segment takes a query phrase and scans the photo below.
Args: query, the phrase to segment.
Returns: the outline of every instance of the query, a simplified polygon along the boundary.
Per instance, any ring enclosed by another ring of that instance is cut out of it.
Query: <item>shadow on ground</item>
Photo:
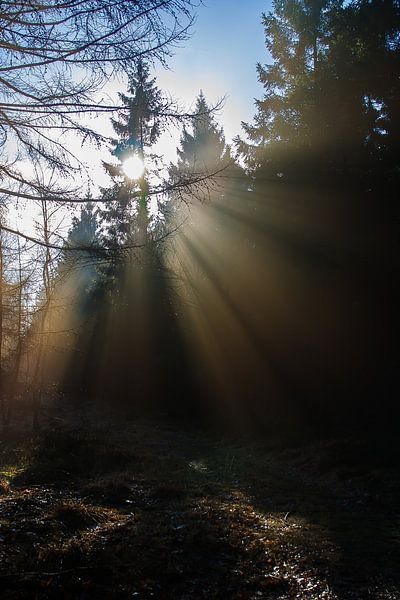
[[[228,440],[165,421],[120,419],[96,416],[96,422],[52,422],[37,438],[21,435],[2,443],[2,495],[0,501],[0,587],[5,598],[118,598],[231,599],[272,598],[354,599],[399,598],[400,583],[397,568],[399,557],[399,529],[395,517],[399,490],[390,465],[384,470],[375,459],[368,459],[372,470],[365,467],[368,450],[358,448],[361,457],[355,461],[357,447],[349,440],[286,448],[274,448],[258,441]]]

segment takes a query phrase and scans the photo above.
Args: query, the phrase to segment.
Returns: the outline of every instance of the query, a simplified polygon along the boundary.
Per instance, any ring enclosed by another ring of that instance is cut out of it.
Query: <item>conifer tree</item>
[[[196,102],[192,127],[192,133],[185,127],[180,141],[181,147],[177,149],[178,159],[177,167],[179,171],[187,170],[200,173],[205,172],[213,172],[227,165],[231,159],[229,147],[225,144],[225,138],[222,130],[215,122],[212,114],[202,91],[201,90]]]
[[[114,180],[114,185],[108,189],[103,189],[103,199],[109,201],[104,210],[100,210],[98,214],[103,231],[103,240],[105,245],[116,248],[124,244],[135,243],[146,244],[148,235],[149,218],[148,199],[148,188],[145,171],[136,179],[131,178],[123,172],[123,161],[134,155],[145,161],[147,152],[156,142],[161,132],[161,126],[159,115],[162,102],[161,91],[156,87],[155,79],[150,78],[149,68],[141,59],[135,66],[129,77],[128,94],[119,94],[121,102],[128,110],[120,113],[118,120],[112,119],[113,128],[118,137],[113,143],[114,147],[114,153],[120,161],[119,165],[104,163],[105,169]]]
[[[238,166],[233,157],[230,146],[226,144],[224,133],[222,128],[218,126],[202,91],[200,91],[195,107],[194,115],[191,121],[191,127],[184,127],[177,152],[178,159],[176,164],[171,164],[169,170],[169,177],[173,191],[172,200],[167,206],[167,210],[179,210],[181,203],[187,204],[196,201],[202,202],[206,199],[221,197],[228,191],[232,191],[232,187],[240,187],[244,179],[242,169]]]
[[[272,58],[272,63],[265,66],[257,64],[258,77],[265,90],[263,99],[256,101],[257,112],[253,124],[242,124],[251,143],[245,149],[242,145],[249,168],[255,168],[262,164],[270,177],[280,176],[282,170],[287,177],[287,171],[283,166],[285,162],[293,164],[294,155],[310,158],[310,150],[323,140],[326,133],[326,124],[323,112],[323,96],[324,66],[329,36],[329,26],[333,11],[339,9],[342,0],[301,0],[294,2],[286,0],[274,0],[272,12],[262,15],[266,39],[266,47]]]
[[[195,107],[190,130],[185,125],[180,140],[180,146],[177,150],[178,161],[176,165],[170,165],[169,173],[172,183],[186,182],[189,187],[187,191],[189,195],[194,192],[189,185],[200,180],[208,184],[212,183],[213,176],[218,175],[232,163],[230,148],[226,144],[223,130],[216,124],[211,110],[202,91],[200,91]]]
[[[76,279],[80,284],[80,300],[85,300],[84,295],[88,296],[85,301],[90,301],[90,294],[96,284],[98,276],[98,270],[96,266],[96,253],[92,250],[99,247],[99,226],[96,211],[94,205],[90,200],[90,194],[88,194],[88,201],[81,209],[79,216],[74,216],[68,236],[67,241],[67,247],[71,249],[78,248],[82,249],[65,252],[65,257],[60,266],[59,271],[61,277],[64,271],[67,278],[72,270]]]
[[[72,219],[72,223],[68,238],[68,245],[71,247],[77,246],[78,247],[88,247],[88,252],[90,251],[90,247],[96,242],[98,233],[98,224],[97,217],[93,202],[90,201],[90,195],[88,195],[88,200],[86,204],[84,204],[80,212],[79,217],[75,216]]]
[[[394,65],[398,59],[399,9],[395,2],[357,2],[346,3],[342,0],[274,0],[272,12],[263,15],[267,49],[273,60],[267,66],[257,65],[258,77],[265,89],[263,99],[256,101],[257,112],[253,124],[242,124],[249,141],[247,145],[239,141],[239,146],[251,171],[258,171],[259,179],[305,180],[322,183],[328,179],[366,185],[371,169],[378,172],[396,144],[393,125],[398,121],[399,109],[394,107],[393,99],[398,97],[398,80],[394,74]]]

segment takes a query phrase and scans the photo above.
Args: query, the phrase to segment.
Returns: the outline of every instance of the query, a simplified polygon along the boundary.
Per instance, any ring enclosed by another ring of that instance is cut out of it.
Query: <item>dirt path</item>
[[[396,512],[398,495],[394,485],[376,494],[376,485],[367,487],[363,478],[339,478],[310,471],[311,456],[298,449],[282,452],[268,450],[259,443],[229,442],[198,431],[183,431],[179,426],[152,421],[103,421],[101,426],[53,426],[36,440],[14,439],[2,445],[3,494],[0,498],[0,591],[3,598],[56,598],[103,599],[111,598],[222,599],[399,599],[399,518]],[[11,482],[8,490],[5,477]]]

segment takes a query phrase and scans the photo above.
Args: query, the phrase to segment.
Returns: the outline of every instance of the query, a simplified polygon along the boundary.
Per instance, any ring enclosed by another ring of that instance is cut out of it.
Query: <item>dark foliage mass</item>
[[[294,404],[313,413],[317,424],[334,421],[341,426],[363,426],[382,418],[387,425],[398,410],[389,390],[396,383],[399,360],[396,341],[398,329],[398,266],[399,106],[399,2],[330,2],[305,0],[300,2],[275,1],[271,12],[263,16],[267,48],[273,60],[266,66],[258,65],[258,76],[265,89],[264,97],[256,102],[257,112],[253,124],[243,124],[249,141],[237,140],[252,177],[254,208],[264,221],[264,243],[274,240],[303,274],[294,293],[297,302],[293,345],[297,348],[285,364],[294,375],[293,383],[304,399]],[[301,320],[302,337],[297,335]]]
[[[267,48],[273,59],[268,66],[258,65],[258,76],[265,89],[264,97],[257,104],[257,114],[253,125],[245,125],[245,130],[253,144],[243,148],[250,168],[259,170],[259,178],[273,180],[282,177],[287,181],[314,183],[323,187],[328,184],[385,197],[394,193],[398,184],[399,116],[399,4],[392,1],[354,2],[304,0],[300,2],[275,1],[273,12],[263,16]]]

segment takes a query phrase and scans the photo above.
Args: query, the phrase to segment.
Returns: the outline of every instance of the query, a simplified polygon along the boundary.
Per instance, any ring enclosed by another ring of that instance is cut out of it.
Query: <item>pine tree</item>
[[[93,202],[92,202],[89,194],[87,203],[82,206],[79,217],[74,216],[72,219],[72,224],[68,236],[68,245],[72,247],[83,247],[87,246],[89,253],[91,247],[96,243],[98,236],[98,222],[96,213]]]
[[[170,201],[166,206],[167,219],[178,212],[185,205],[206,200],[221,198],[242,187],[245,181],[244,173],[233,158],[230,146],[226,144],[223,130],[216,122],[213,115],[213,111],[209,106],[202,91],[199,92],[190,128],[184,127],[177,152],[178,159],[176,164],[171,164],[169,168],[169,175],[172,191]]]
[[[135,181],[123,173],[123,162],[134,154],[144,161],[146,154],[146,150],[153,146],[161,134],[161,124],[159,116],[162,103],[162,96],[160,90],[156,87],[155,79],[151,79],[148,66],[142,61],[138,61],[129,77],[128,94],[119,94],[120,99],[126,110],[120,112],[118,120],[112,119],[113,128],[118,137],[113,143],[114,147],[114,153],[120,161],[119,165],[104,164],[106,170],[116,182],[111,188],[102,190],[104,200],[110,201],[104,210],[100,210],[98,214],[103,230],[103,240],[105,245],[117,249],[122,245],[137,242],[141,244],[146,244],[148,235],[149,217],[148,202],[148,189],[145,172]]]
[[[242,124],[250,143],[239,142],[239,147],[251,171],[258,171],[259,179],[303,180],[322,183],[328,180],[345,180],[347,184],[362,183],[366,187],[371,170],[379,171],[389,154],[385,147],[396,148],[396,134],[392,134],[399,117],[399,109],[392,100],[399,97],[398,79],[394,73],[399,54],[399,7],[393,1],[354,2],[346,3],[342,0],[274,0],[272,11],[263,17],[267,48],[272,58],[271,64],[257,67],[259,79],[265,90],[263,99],[256,101],[257,112],[253,124]]]
[[[99,226],[97,216],[97,212],[91,200],[90,194],[88,194],[88,201],[81,209],[79,216],[74,216],[72,222],[70,230],[68,234],[67,243],[68,250],[64,252],[65,256],[58,269],[60,275],[63,276],[63,272],[68,277],[70,271],[74,271],[75,278],[80,282],[79,288],[81,293],[81,300],[85,301],[84,295],[90,295],[96,284],[98,277],[98,270],[96,264],[100,245],[99,234]],[[90,302],[90,297],[85,299]]]
[[[355,105],[353,113],[348,112],[347,121],[342,127],[341,132],[352,127],[357,114],[360,115],[359,104],[363,105],[363,125],[361,132],[363,137],[364,177],[366,189],[375,189],[379,196],[392,194],[396,200],[398,195],[400,143],[400,96],[399,73],[400,49],[400,3],[396,0],[363,0],[359,2],[353,1],[343,9],[341,21],[336,26],[337,33],[331,48],[331,62],[341,66],[341,73],[337,68],[337,79],[341,82],[340,94],[348,103],[352,97],[358,98],[358,112]],[[340,105],[340,99],[337,94],[331,101],[331,108],[334,102]]]
[[[160,109],[163,102],[161,91],[156,87],[156,78],[150,78],[149,68],[142,60],[138,61],[129,77],[128,95],[124,94],[119,94],[121,102],[128,110],[128,112],[120,113],[119,120],[111,119],[114,130],[120,138],[114,142],[115,147],[122,141],[132,144],[137,147],[143,155],[144,149],[150,147],[155,144],[161,133],[161,125],[159,117]]]
[[[215,122],[211,110],[206,101],[204,94],[201,90],[196,102],[193,120],[192,121],[191,133],[185,126],[180,141],[180,148],[177,149],[178,161],[176,166],[170,166],[170,173],[177,181],[180,175],[191,175],[195,178],[202,175],[212,175],[221,170],[229,164],[231,160],[230,148],[226,145],[223,130]]]
[[[298,0],[294,2],[287,0],[273,0],[273,11],[263,15],[267,49],[272,56],[272,64],[264,66],[257,64],[258,77],[265,90],[263,99],[256,101],[257,112],[253,125],[243,124],[243,128],[251,143],[246,147],[242,146],[250,168],[257,168],[262,164],[269,178],[288,174],[287,165],[291,163],[292,172],[294,157],[310,158],[310,154],[325,137],[327,125],[323,108],[323,93],[325,73],[324,66],[329,41],[331,17],[334,12],[340,9],[341,0]],[[302,163],[298,170],[305,167]]]

